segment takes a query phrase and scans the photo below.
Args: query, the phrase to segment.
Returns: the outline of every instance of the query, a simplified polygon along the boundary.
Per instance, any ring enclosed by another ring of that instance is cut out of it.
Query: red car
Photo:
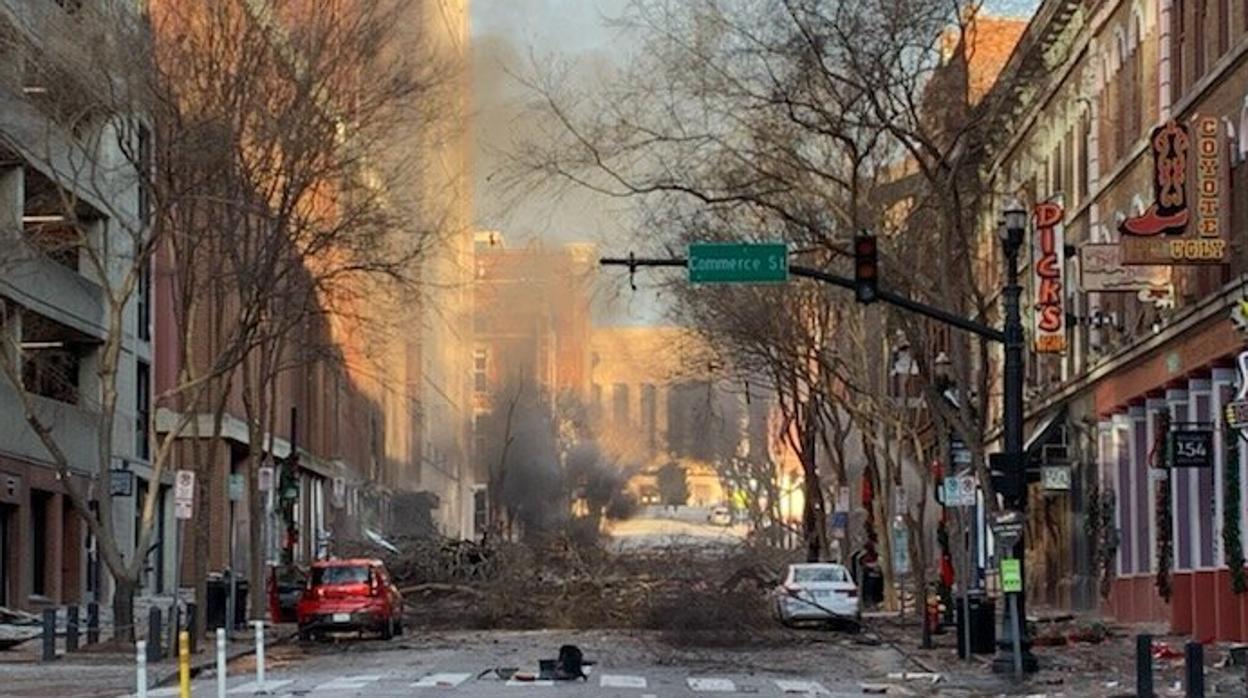
[[[332,559],[313,562],[307,585],[300,598],[296,610],[300,637],[305,640],[321,636],[325,633],[343,630],[376,631],[386,640],[402,632],[403,599],[381,561],[376,559]]]

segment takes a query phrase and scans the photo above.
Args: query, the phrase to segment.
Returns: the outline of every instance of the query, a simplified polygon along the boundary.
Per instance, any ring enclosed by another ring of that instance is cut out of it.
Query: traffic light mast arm
[[[978,335],[988,340],[1004,344],[1006,335],[1000,330],[962,317],[939,308],[922,303],[883,288],[878,288],[878,300]],[[632,273],[638,267],[687,267],[687,260],[683,258],[637,258],[631,256],[627,258],[602,258],[599,263],[604,266],[627,266]],[[790,274],[815,280],[851,290],[855,288],[854,282],[850,279],[812,268],[792,265],[788,268]]]

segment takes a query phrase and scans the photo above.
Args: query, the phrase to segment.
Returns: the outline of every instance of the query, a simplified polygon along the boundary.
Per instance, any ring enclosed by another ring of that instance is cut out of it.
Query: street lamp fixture
[[[1002,213],[1002,226],[1000,232],[1000,236],[1004,245],[1006,256],[1011,257],[1017,255],[1022,245],[1027,223],[1027,211],[1018,200],[1012,198],[1005,202]]]

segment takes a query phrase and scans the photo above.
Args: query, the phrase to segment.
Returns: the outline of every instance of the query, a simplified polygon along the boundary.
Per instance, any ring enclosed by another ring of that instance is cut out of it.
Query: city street
[[[713,525],[707,522],[708,507],[681,507],[675,511],[660,507],[648,507],[636,516],[630,519],[609,522],[607,531],[611,537],[611,544],[620,550],[653,548],[671,545],[698,547],[735,544],[741,542],[747,534],[746,528],[740,525],[726,526]]]
[[[407,636],[387,643],[371,640],[275,647],[270,654],[264,686],[256,685],[251,660],[236,662],[231,668],[228,695],[418,696],[423,695],[506,696],[613,696],[633,698],[714,694],[745,694],[762,696],[862,694],[860,683],[899,669],[901,657],[887,648],[854,646],[848,637],[814,630],[800,646],[782,645],[724,649],[677,649],[662,643],[655,635],[640,632],[546,630],[527,632],[454,632]],[[504,680],[495,669],[537,673],[539,659],[555,657],[561,644],[577,644],[592,664],[587,682],[555,682]],[[216,678],[209,673],[193,682],[193,697],[216,696]],[[177,695],[176,687],[151,690],[148,695]]]

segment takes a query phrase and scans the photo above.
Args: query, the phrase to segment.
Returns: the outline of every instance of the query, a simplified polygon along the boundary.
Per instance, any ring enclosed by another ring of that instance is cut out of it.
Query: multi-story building
[[[153,358],[151,276],[126,260],[133,259],[135,240],[144,240],[144,193],[132,160],[122,156],[120,142],[135,148],[151,148],[148,129],[124,130],[104,118],[88,118],[124,105],[96,101],[99,95],[83,85],[96,77],[64,68],[83,65],[71,3],[33,3],[5,0],[0,8],[0,154],[0,328],[8,370],[0,378],[0,606],[24,607],[111,599],[111,587],[85,523],[66,492],[67,481],[74,483],[93,508],[108,495],[113,515],[111,525],[123,556],[133,556],[138,505],[149,487],[160,487],[155,525],[165,531],[173,525],[164,482],[153,482],[147,426],[150,409]],[[149,554],[146,593],[167,592],[173,564],[173,538],[156,536]],[[27,404],[67,463],[69,478],[59,478],[52,453],[27,421]],[[115,410],[106,406],[108,354],[116,349]],[[100,439],[107,411],[115,417],[110,440]],[[120,286],[129,274],[140,281],[136,292],[128,295]],[[116,302],[123,302],[120,314],[109,313]],[[113,481],[98,482],[105,471]]]
[[[1234,370],[1246,340],[1232,322],[1232,312],[1248,291],[1244,152],[1248,150],[1248,11],[1239,3],[1184,0],[1043,2],[993,91],[1012,111],[1006,137],[989,162],[995,192],[1018,197],[1036,211],[1035,261],[1027,266],[1029,322],[1042,337],[1029,357],[1028,417],[1034,428],[1029,457],[1036,470],[1071,468],[1070,490],[1053,488],[1062,478],[1032,484],[1028,582],[1032,598],[1082,607],[1101,603],[1120,620],[1168,621],[1172,631],[1229,640],[1248,638],[1248,599],[1232,590],[1230,564],[1237,564],[1224,542],[1245,536],[1248,443],[1228,437],[1223,411],[1247,378]],[[1198,438],[1196,467],[1173,467],[1169,446],[1175,439]],[[1065,322],[1047,326],[1041,308],[1048,306]]]

